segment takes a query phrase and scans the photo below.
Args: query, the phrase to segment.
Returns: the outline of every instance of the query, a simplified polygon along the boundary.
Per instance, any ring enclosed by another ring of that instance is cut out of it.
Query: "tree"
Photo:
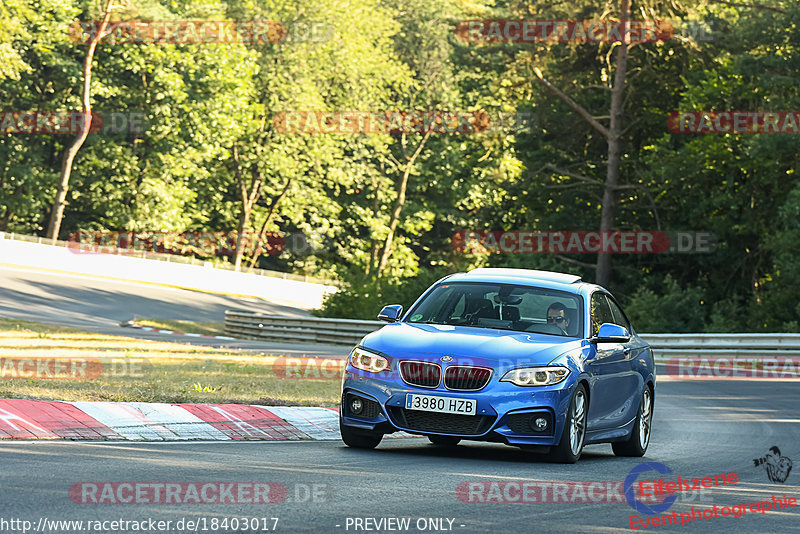
[[[257,228],[258,241],[263,242],[267,231],[274,231],[278,222],[308,231],[315,229],[315,217],[336,222],[340,207],[336,201],[337,191],[350,186],[358,178],[344,175],[341,171],[353,157],[374,158],[361,151],[362,146],[371,146],[375,141],[351,139],[349,135],[283,133],[274,127],[273,121],[281,112],[366,111],[385,107],[390,86],[401,84],[408,72],[393,58],[390,38],[397,28],[391,11],[372,1],[363,2],[355,14],[351,4],[337,0],[299,0],[252,11],[253,6],[243,2],[234,2],[227,14],[236,20],[245,11],[248,17],[281,21],[288,31],[285,39],[272,45],[253,47],[258,69],[252,88],[254,107],[237,141],[237,162],[230,160],[236,172],[239,233],[250,232],[251,219]],[[235,262],[240,266],[245,250],[239,245]],[[257,248],[250,260],[253,265],[261,251]],[[375,144],[379,152],[384,141]]]
[[[407,86],[395,88],[393,99],[397,107],[406,111],[422,111],[431,113],[435,116],[448,111],[461,111],[463,101],[460,97],[452,56],[453,52],[451,43],[453,22],[463,12],[452,1],[434,5],[424,1],[397,2],[398,18],[402,26],[395,39],[395,47],[398,56],[408,67],[413,75],[413,82]],[[423,151],[430,148],[430,139],[434,129],[423,129],[418,133],[403,132],[394,137],[389,158],[384,167],[396,175],[394,199],[382,240],[374,240],[368,273],[374,272],[375,279],[380,280],[386,270],[406,202],[410,178],[425,173],[417,168]],[[468,132],[451,134],[457,136]]]
[[[20,41],[30,38],[30,34],[24,23],[35,18],[36,14],[28,0],[8,0],[0,5],[0,44],[0,80],[5,79],[18,80],[21,72],[28,72],[32,69],[23,59],[14,45],[15,41]]]
[[[623,104],[625,93],[628,57],[631,45],[629,36],[623,28],[625,35],[623,42],[616,43],[616,62],[614,66],[614,81],[611,90],[611,97],[609,114],[610,124],[606,127],[596,120],[592,114],[548,81],[544,76],[538,66],[533,65],[532,69],[537,81],[563,101],[606,139],[608,147],[606,174],[602,187],[603,195],[601,204],[600,231],[604,233],[613,229],[617,207],[617,198],[619,187],[622,144]],[[600,251],[597,258],[595,280],[599,285],[608,286],[611,273],[611,254]],[[630,18],[630,0],[619,0],[619,26],[625,28]],[[592,181],[593,179],[572,175],[579,179]]]
[[[88,48],[84,60],[82,94],[82,107],[83,121],[79,132],[70,145],[66,148],[62,161],[58,187],[52,210],[47,232],[47,237],[55,241],[58,237],[64,210],[69,181],[75,157],[88,136],[92,122],[91,103],[91,88],[92,66],[95,51],[100,41],[105,35],[114,7],[113,0],[107,0],[106,6],[103,12],[102,18],[96,32],[89,41]]]

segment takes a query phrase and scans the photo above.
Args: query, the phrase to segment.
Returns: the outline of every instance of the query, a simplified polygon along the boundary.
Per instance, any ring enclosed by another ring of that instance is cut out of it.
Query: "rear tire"
[[[448,436],[439,436],[429,435],[428,438],[432,444],[440,447],[444,447],[448,448],[457,446],[462,439]]]
[[[579,459],[585,442],[588,405],[588,397],[584,384],[578,384],[575,389],[568,410],[563,432],[558,445],[551,450],[550,457],[553,461],[570,464],[575,462]]]
[[[634,427],[628,440],[621,442],[616,442],[612,443],[612,450],[616,456],[629,457],[639,457],[644,456],[648,446],[652,427],[653,403],[653,394],[648,385],[646,383],[642,396]]]
[[[374,449],[382,440],[383,434],[374,432],[357,429],[343,425],[341,418],[340,417],[339,422],[341,436],[343,441],[348,447],[364,449]]]

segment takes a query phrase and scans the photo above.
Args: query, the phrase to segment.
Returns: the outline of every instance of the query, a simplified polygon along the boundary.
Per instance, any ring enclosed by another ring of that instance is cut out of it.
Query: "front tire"
[[[558,445],[552,449],[551,455],[551,459],[560,463],[575,463],[580,457],[584,444],[586,434],[586,430],[588,406],[588,396],[585,388],[583,384],[578,384],[575,389],[567,412],[567,416],[562,434]]]
[[[343,441],[348,447],[364,449],[374,449],[382,440],[383,434],[364,430],[356,429],[343,425],[341,417],[340,416],[339,423],[341,436]]]
[[[616,442],[612,443],[612,449],[615,455],[625,457],[640,457],[644,455],[648,447],[652,427],[653,403],[653,395],[648,384],[646,383],[642,396],[634,427],[628,440],[621,442]]]

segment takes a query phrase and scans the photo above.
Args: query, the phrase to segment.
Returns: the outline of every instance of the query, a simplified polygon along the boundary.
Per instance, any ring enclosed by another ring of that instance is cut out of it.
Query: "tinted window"
[[[459,282],[449,283],[444,282],[432,290],[408,315],[408,322],[415,323],[441,324],[510,330],[573,337],[579,337],[583,331],[580,296],[559,291],[536,287],[496,283]],[[560,310],[564,319],[548,325],[547,316],[550,308]]]
[[[614,324],[625,327],[631,334],[631,327],[629,322],[622,311],[618,304],[611,298],[607,298],[614,320],[613,321]]]
[[[601,292],[597,292],[592,295],[591,302],[592,335],[597,336],[600,326],[604,323],[614,323],[614,318],[605,295]]]

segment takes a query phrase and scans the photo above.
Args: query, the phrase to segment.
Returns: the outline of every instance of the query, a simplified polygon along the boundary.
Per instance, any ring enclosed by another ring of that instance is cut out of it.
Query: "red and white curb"
[[[191,337],[195,337],[215,339],[226,340],[235,340],[236,338],[225,336],[218,336],[205,334],[189,333],[149,327],[137,324],[132,321],[124,321],[119,323],[119,327],[126,327],[138,329],[143,331],[164,334],[177,335]]]
[[[48,401],[13,399],[0,399],[0,439],[52,439],[162,441],[203,440],[340,440],[337,408],[307,407],[273,407],[237,404],[179,404],[130,402]],[[386,437],[409,437],[404,433],[397,433]]]

